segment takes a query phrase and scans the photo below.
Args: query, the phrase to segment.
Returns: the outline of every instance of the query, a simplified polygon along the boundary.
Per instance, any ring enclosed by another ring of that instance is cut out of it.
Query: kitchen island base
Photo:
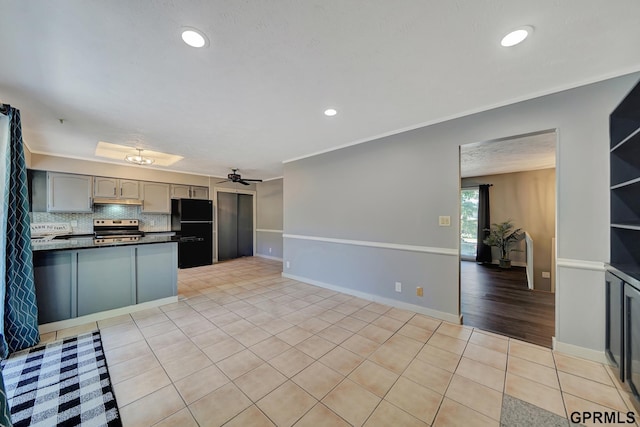
[[[45,251],[34,251],[34,273],[38,306],[38,319],[42,333],[45,326],[47,331],[56,330],[170,303],[177,302],[177,242],[172,241],[145,245],[124,245],[111,247],[69,250]]]

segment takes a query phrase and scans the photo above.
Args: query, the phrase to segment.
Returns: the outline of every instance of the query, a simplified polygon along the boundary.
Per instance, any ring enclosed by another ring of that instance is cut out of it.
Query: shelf
[[[612,186],[616,186],[624,183],[631,182],[640,176],[640,126],[636,131],[621,143],[611,150],[610,155],[610,181]]]
[[[611,186],[610,190],[614,190],[619,189],[626,187],[629,187],[635,184],[639,184],[640,182],[640,177],[633,179]]]
[[[633,230],[640,231],[640,223],[638,224],[613,224],[612,222],[611,227],[614,228],[620,229]]]
[[[610,192],[610,220],[612,225],[634,225],[632,226],[640,225],[640,185],[632,185],[617,189]]]
[[[634,138],[639,137],[640,137],[640,125],[639,127],[624,139],[609,151],[613,152],[617,150],[626,145],[630,141],[634,140]]]
[[[635,265],[640,266],[640,236],[638,230],[632,229],[611,227],[610,232],[611,252],[610,259],[612,263]]]

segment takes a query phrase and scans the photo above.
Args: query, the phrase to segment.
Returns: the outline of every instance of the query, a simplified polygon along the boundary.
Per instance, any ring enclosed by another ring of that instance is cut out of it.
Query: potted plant
[[[518,242],[524,238],[524,234],[521,228],[514,229],[514,225],[510,219],[504,222],[492,224],[491,228],[486,230],[489,231],[489,236],[482,241],[486,244],[493,247],[497,247],[500,251],[500,255],[499,266],[502,268],[511,268],[510,252],[516,250],[514,247]]]

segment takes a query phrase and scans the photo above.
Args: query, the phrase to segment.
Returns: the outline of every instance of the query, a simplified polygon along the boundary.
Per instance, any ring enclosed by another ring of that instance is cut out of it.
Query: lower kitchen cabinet
[[[625,362],[625,382],[627,382],[636,398],[640,395],[640,297],[640,291],[626,282],[624,291],[625,307],[625,318],[624,333],[625,337],[624,342],[625,354],[624,358]]]
[[[43,324],[77,317],[76,293],[77,289],[76,260],[77,251],[60,251],[62,252],[34,253],[34,276],[36,288],[36,298],[38,305],[38,323]]]
[[[101,248],[34,252],[34,273],[38,311],[38,324],[44,324],[169,297],[177,296],[177,242],[172,242],[142,245],[128,245]]]
[[[177,295],[177,277],[176,273],[177,257],[177,244],[173,243],[166,244],[146,245],[137,246],[137,252],[136,256],[137,264],[137,303],[141,303]]]
[[[624,338],[623,333],[624,311],[624,281],[607,271],[605,275],[606,280],[605,284],[606,300],[606,326],[605,345],[606,353],[612,365],[612,368],[620,380],[624,382],[624,376],[623,359],[624,355],[623,350],[623,342]]]
[[[640,409],[640,282],[634,277],[613,268],[606,272],[606,281],[605,285],[606,295],[606,340],[605,344],[606,352],[613,369],[620,381],[626,383],[635,397],[633,402],[637,409]]]
[[[77,264],[78,280],[77,302],[78,306],[78,316],[119,308],[135,304],[135,248],[124,246],[95,249],[89,249],[78,251],[78,260]]]

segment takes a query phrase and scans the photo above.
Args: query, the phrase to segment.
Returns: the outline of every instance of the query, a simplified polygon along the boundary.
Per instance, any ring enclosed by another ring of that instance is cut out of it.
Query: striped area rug
[[[14,426],[36,426],[40,427],[61,426],[122,426],[109,376],[99,331],[95,331],[15,353],[1,363],[2,371]]]

